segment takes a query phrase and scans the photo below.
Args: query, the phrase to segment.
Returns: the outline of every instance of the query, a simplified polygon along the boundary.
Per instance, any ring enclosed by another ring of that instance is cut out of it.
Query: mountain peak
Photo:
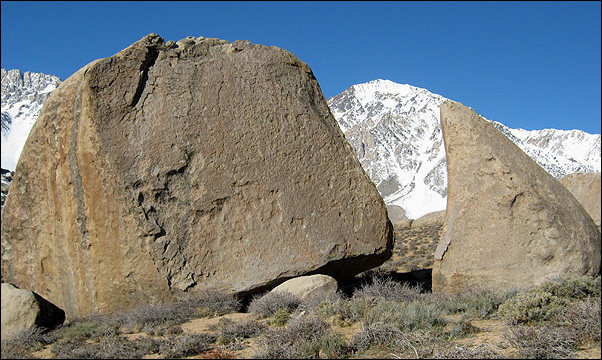
[[[327,101],[331,110],[369,177],[375,184],[388,205],[397,205],[403,208],[408,218],[415,219],[427,213],[446,209],[447,181],[446,158],[440,124],[439,106],[447,99],[424,89],[405,84],[398,84],[389,80],[377,79],[369,82],[355,85]],[[569,131],[550,129],[529,131],[520,129],[511,129],[498,122],[491,121],[495,126],[552,175],[558,178],[573,172],[600,172],[600,135],[594,135],[579,131]]]
[[[0,70],[1,80],[1,110],[2,132],[1,155],[1,167],[5,169],[14,170],[23,146],[32,127],[42,107],[43,102],[47,99],[51,92],[57,88],[62,81],[56,76],[26,71],[25,73],[17,69],[7,70],[3,68]]]
[[[424,90],[419,88],[412,86],[408,84],[399,84],[389,80],[377,79],[372,81],[360,84],[353,85],[351,88],[356,92],[368,94],[372,92],[377,92],[381,94],[394,94],[401,95],[410,93],[419,90]]]

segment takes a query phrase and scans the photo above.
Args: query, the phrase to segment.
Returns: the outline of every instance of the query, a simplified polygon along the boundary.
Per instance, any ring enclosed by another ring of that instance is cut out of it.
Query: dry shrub
[[[548,281],[538,287],[535,291],[542,292],[546,292],[561,298],[574,299],[585,299],[591,297],[595,297],[599,298],[601,294],[601,279],[600,275],[594,277],[586,275],[578,277],[566,277]]]
[[[429,330],[435,328],[442,328],[446,323],[444,319],[444,313],[441,308],[432,304],[425,304],[420,301],[415,301],[404,305],[402,312],[397,316],[400,318],[397,323],[400,329],[410,331],[416,329],[425,329]]]
[[[96,340],[106,336],[117,335],[118,333],[118,325],[110,321],[109,321],[107,317],[99,316],[92,316],[90,317],[77,319],[57,329],[51,333],[51,336],[62,339],[72,339],[76,341],[84,341],[88,339]]]
[[[159,352],[164,356],[168,358],[179,358],[201,354],[211,349],[212,345],[216,339],[215,335],[207,334],[184,334],[174,338],[170,337],[161,342]]]
[[[462,313],[466,315],[485,319],[490,317],[497,312],[499,305],[503,303],[514,295],[515,291],[501,292],[488,289],[479,288],[475,288],[457,294],[435,293],[424,294],[423,299],[428,303],[435,304],[446,312],[451,314]]]
[[[182,308],[182,312],[186,314],[190,314],[191,317],[205,317],[218,316],[240,311],[241,307],[241,301],[233,294],[222,291],[214,290],[207,290],[202,292],[189,295],[188,297],[177,302],[178,306]]]
[[[213,349],[202,353],[197,356],[196,358],[201,359],[234,359],[234,354],[231,353],[227,351],[220,349]]]
[[[567,358],[572,357],[577,343],[573,334],[567,329],[562,327],[544,326],[517,326],[511,327],[505,336],[509,343],[517,349],[523,358],[546,359]]]
[[[401,301],[387,300],[383,297],[359,296],[350,299],[337,302],[323,302],[318,309],[317,314],[324,318],[334,316],[338,319],[339,325],[345,326],[360,322],[367,327],[373,324],[380,323],[392,324],[403,331],[411,331],[415,329],[425,329],[440,328],[445,325],[444,317],[444,312],[435,304],[430,303],[418,300],[408,301]]]
[[[450,359],[501,359],[506,357],[501,353],[500,353],[496,347],[490,344],[485,343],[473,347],[465,346],[460,346],[456,344],[448,349],[441,351],[437,351],[437,353],[432,356],[433,358]]]
[[[316,313],[323,303],[338,303],[344,300],[345,298],[344,294],[339,290],[333,294],[331,293],[326,294],[320,293],[314,295],[306,299],[302,300],[298,307],[298,311],[304,311],[308,313]]]
[[[56,358],[73,359],[138,359],[145,355],[150,354],[157,353],[160,347],[160,340],[148,338],[141,338],[134,340],[129,340],[122,336],[110,335],[100,339],[96,342],[92,342],[75,338],[60,341],[53,345],[51,350]]]
[[[384,347],[384,348],[391,347],[397,347],[397,342],[404,337],[401,330],[393,324],[378,322],[366,326],[363,325],[360,332],[353,337],[351,346],[360,351],[364,351],[367,350],[373,346]]]
[[[554,319],[557,324],[574,332],[576,340],[579,344],[584,344],[590,342],[601,342],[601,302],[599,297],[597,298],[589,298],[584,300],[576,301],[567,306],[565,310]]]
[[[346,357],[346,355],[350,353],[351,349],[340,334],[332,332],[328,332],[320,337],[319,349],[317,351],[313,350],[313,354],[317,353],[320,357],[329,359],[336,358]]]
[[[251,320],[240,323],[222,317],[215,328],[218,332],[218,336],[217,343],[221,345],[229,345],[238,349],[244,340],[258,335],[267,329],[266,325],[255,320]]]
[[[378,274],[373,277],[371,282],[363,284],[359,289],[354,292],[353,297],[357,299],[362,298],[380,298],[393,301],[411,301],[419,298],[422,291],[421,286],[412,286],[407,283],[401,283],[396,281]]]
[[[415,330],[411,332],[403,332],[389,347],[396,352],[390,354],[394,358],[405,358],[412,359],[435,358],[441,353],[441,349],[449,349],[450,345],[448,341],[438,336],[439,335],[431,330]]]
[[[162,304],[145,305],[117,314],[113,317],[114,321],[122,327],[124,331],[134,333],[144,331],[150,334],[158,334],[160,329],[165,329],[172,325],[181,323],[191,318],[191,314],[186,312],[175,303],[166,303]]]
[[[128,332],[138,332],[143,331],[152,335],[177,334],[181,333],[181,329],[177,325],[185,322],[193,318],[222,315],[240,310],[240,302],[233,295],[217,291],[206,291],[201,293],[192,295],[174,302],[158,304],[145,305],[117,314],[112,317],[112,321],[122,327]]]
[[[327,323],[323,320],[314,316],[299,316],[290,320],[285,327],[276,329],[271,329],[267,332],[258,338],[258,344],[261,349],[255,358],[270,358],[277,359],[318,357],[320,351],[335,353],[342,350],[343,346],[339,346],[342,340],[338,341]],[[321,348],[325,345],[326,349]],[[329,339],[326,337],[334,337]]]
[[[45,329],[35,326],[28,329],[20,331],[8,339],[1,342],[1,359],[10,359],[29,358],[31,357],[31,353],[41,349],[42,347],[51,342],[46,334]]]
[[[274,315],[278,310],[283,309],[287,312],[290,313],[296,309],[301,304],[301,300],[297,296],[285,291],[277,291],[275,292],[269,292],[263,295],[254,297],[249,305],[249,312],[265,317]]]
[[[500,315],[512,324],[534,324],[549,320],[561,313],[567,305],[567,300],[555,296],[548,292],[541,292],[537,290],[518,294],[505,302],[499,306],[499,311]]]
[[[315,314],[320,317],[326,319],[332,316],[336,315],[342,318],[341,314],[346,311],[347,306],[348,308],[349,299],[347,299],[343,296],[336,296],[338,297],[329,298],[322,301],[316,306],[314,311],[307,311]]]
[[[529,291],[518,294],[499,306],[499,311],[501,315],[513,324],[535,324],[550,320],[558,317],[566,311],[570,304],[578,300],[583,300],[589,298],[600,298],[600,276],[593,277],[585,275],[580,277],[572,277],[560,278],[546,282]]]

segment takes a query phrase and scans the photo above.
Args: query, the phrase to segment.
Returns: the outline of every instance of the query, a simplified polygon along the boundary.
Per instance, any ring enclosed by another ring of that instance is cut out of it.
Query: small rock
[[[406,227],[410,225],[412,221],[406,217],[404,210],[400,206],[394,205],[386,205],[389,218],[395,230],[396,229],[400,229]]]
[[[329,276],[320,274],[316,274],[317,275],[301,276],[288,280],[274,288],[271,292],[289,292],[303,300],[305,300],[315,296],[323,296],[334,295],[339,287],[336,280]]]
[[[55,328],[63,323],[65,319],[65,312],[32,291],[24,289],[20,289],[9,283],[1,283],[1,339],[5,340],[23,330],[26,330],[34,326],[42,327],[51,329]]]

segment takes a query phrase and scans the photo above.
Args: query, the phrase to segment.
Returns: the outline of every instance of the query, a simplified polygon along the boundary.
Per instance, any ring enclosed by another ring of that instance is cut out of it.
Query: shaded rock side
[[[328,275],[318,274],[313,274],[315,275],[301,276],[288,280],[274,288],[271,292],[288,292],[298,297],[303,301],[311,299],[313,297],[327,297],[335,294],[338,289],[338,285],[336,280]]]
[[[1,336],[2,340],[6,340],[15,335],[21,331],[29,329],[34,326],[50,329],[54,329],[63,323],[65,319],[65,312],[32,291],[24,289],[20,289],[9,283],[1,283]]]
[[[444,229],[435,253],[433,272],[433,291],[455,292],[476,285],[499,289],[527,288],[561,275],[597,274],[600,269],[600,234],[590,216],[564,186],[546,172],[499,131],[468,107],[450,100],[441,104],[441,122],[447,155],[448,179],[448,197]]]
[[[95,312],[110,313],[141,304],[166,300],[184,291],[193,292],[211,288],[244,294],[268,288],[288,278],[318,271],[340,280],[379,265],[391,255],[392,231],[383,200],[359,164],[331,114],[312,70],[287,50],[237,41],[190,37],[174,43],[152,33],[112,57],[91,62],[64,82],[48,99],[26,143],[2,215],[2,276],[7,280],[36,291],[65,309],[69,316],[82,316]]]
[[[434,253],[440,239],[445,218],[445,210],[429,213],[415,220],[407,220],[402,226],[394,227],[394,244],[392,257],[379,267],[379,271],[401,273],[406,273],[421,270],[431,269],[433,265]]]
[[[601,173],[574,173],[565,176],[560,181],[583,206],[588,213],[592,218],[600,230],[601,224]]]

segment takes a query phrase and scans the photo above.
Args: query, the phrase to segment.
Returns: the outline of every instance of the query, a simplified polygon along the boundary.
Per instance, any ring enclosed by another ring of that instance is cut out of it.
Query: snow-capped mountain
[[[57,76],[28,72],[23,73],[19,70],[11,70],[1,69],[1,168],[14,171],[23,146],[31,129],[37,118],[44,102],[53,90],[57,88],[61,81]]]
[[[353,148],[365,171],[376,185],[387,205],[397,205],[403,208],[408,218],[415,219],[430,212],[446,209],[447,187],[446,155],[440,125],[440,104],[447,99],[424,89],[405,84],[399,84],[386,80],[375,80],[367,83],[355,85],[328,100],[329,107]],[[601,172],[601,135],[589,134],[579,130],[568,131],[551,129],[529,131],[509,128],[500,123],[492,121],[495,126],[505,134],[547,171],[557,178],[576,172]]]

